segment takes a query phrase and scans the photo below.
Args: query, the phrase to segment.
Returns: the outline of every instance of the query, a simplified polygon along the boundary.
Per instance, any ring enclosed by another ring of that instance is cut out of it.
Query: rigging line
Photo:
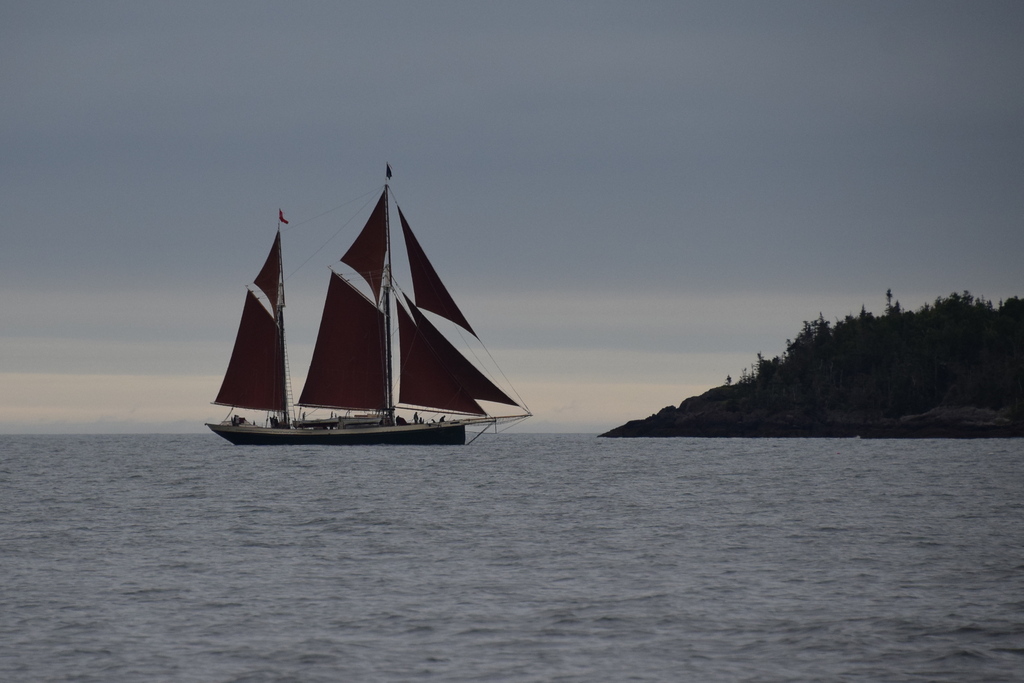
[[[453,394],[449,394],[452,398],[457,397],[460,389],[465,392],[465,389],[451,370],[449,366],[442,361],[441,366],[455,382],[458,387]],[[440,409],[433,407],[423,406],[428,412],[443,413],[453,413],[463,415],[478,415],[481,413],[472,413],[449,408],[450,409]],[[440,361],[440,356],[433,346],[429,342],[425,337],[419,336],[423,343],[434,355]],[[392,336],[399,335],[398,330],[392,331]],[[474,397],[470,396],[471,400],[475,402],[479,400]],[[406,293],[399,288],[404,298]],[[396,306],[400,305],[396,300]],[[485,411],[482,415],[488,415]],[[396,406],[400,404],[396,401]],[[451,344],[450,339],[447,343]],[[467,391],[465,395],[469,395]]]
[[[518,401],[517,407],[527,411],[528,415],[517,419],[526,419],[526,417],[532,416],[532,412],[525,403],[490,352],[486,345],[476,335],[472,335],[491,361],[491,365],[504,380],[504,383],[500,385],[492,375],[491,368],[484,364],[480,359],[473,344],[468,342],[461,327],[457,324],[452,324],[463,343],[465,350],[469,352],[476,361],[476,369],[482,373],[485,378],[492,382],[501,390],[509,390]],[[491,416],[495,419],[511,419],[507,417]],[[474,397],[474,400],[487,400],[485,399],[478,399]],[[428,348],[434,349],[427,343]]]
[[[476,435],[465,444],[466,446],[470,445],[478,438],[486,432],[489,425],[484,427],[481,431],[477,432]],[[491,423],[496,427],[496,422]]]
[[[361,200],[380,191],[380,186],[379,186],[359,196],[347,201],[342,204],[328,210],[317,215],[298,222],[292,221],[290,225],[282,228],[282,232],[289,232],[299,227],[323,217],[357,201]]]
[[[463,343],[464,348],[470,352],[477,363],[478,369],[482,368],[486,371],[485,376],[491,373],[492,368],[496,370],[503,380],[504,388],[509,388],[519,403],[519,407],[525,409],[528,413],[532,413],[487,347],[477,334],[470,332],[491,361],[490,365],[484,364],[477,353],[474,345],[468,342],[461,325],[450,320]],[[437,295],[438,290],[431,281],[431,290]],[[398,204],[397,197],[392,190],[391,194],[397,206]],[[493,382],[495,377],[489,377]],[[447,319],[447,316],[440,316]]]
[[[496,379],[491,371],[495,369],[504,381],[500,389],[509,389],[519,403],[519,406],[532,415],[532,413],[526,404],[493,356],[486,345],[480,337],[465,330],[458,324],[448,320],[462,342],[464,349],[470,353],[475,361],[477,369],[483,371],[484,376],[498,385]],[[477,345],[483,350],[491,361],[489,365],[482,362],[476,350]],[[397,283],[392,285],[404,296],[408,296]],[[466,334],[472,335],[478,344],[473,344],[468,341]],[[441,317],[447,320],[446,316]]]
[[[341,227],[318,248],[301,264],[284,277],[286,281],[303,268],[356,219],[370,202],[368,200],[346,221],[341,226]],[[356,201],[366,198],[368,196],[373,197],[376,191],[376,189],[319,215],[296,224],[296,227],[310,222],[328,214]]]
[[[477,362],[478,369],[482,368],[486,371],[485,376],[491,373],[491,368],[495,369],[504,381],[503,388],[507,387],[519,402],[519,406],[532,415],[530,410],[487,347],[477,334],[470,332],[482,348],[491,362],[490,366],[483,363],[476,351],[473,344],[469,343],[460,324],[454,322],[454,328],[462,341],[465,349],[469,351]],[[398,201],[394,191],[390,190],[397,207]],[[433,292],[437,295],[438,291],[432,281],[431,286]],[[489,377],[493,382],[495,377]],[[447,319],[447,316],[440,316]]]
[[[520,407],[530,412],[529,409],[489,350],[487,346],[479,336],[471,332],[469,333],[476,339],[478,344],[483,350],[491,361],[490,365],[483,363],[476,351],[475,345],[470,343],[464,333],[464,329],[458,323],[454,323],[454,327],[456,332],[462,341],[464,346],[477,362],[478,369],[481,368],[485,370],[487,374],[491,374],[491,369],[495,369],[504,381],[504,386],[510,389],[519,403]],[[432,291],[437,292],[437,288],[432,288]],[[493,382],[495,377],[489,377]],[[442,317],[447,319],[447,315]]]
[[[508,418],[496,418],[496,420],[508,423],[499,430],[496,422],[495,427],[495,433],[504,432],[521,422],[532,416],[532,412],[530,415],[510,417]]]
[[[501,376],[505,383],[515,396],[515,397],[519,402],[520,407],[524,409],[532,415],[532,411],[528,407],[511,382],[507,377],[502,369],[495,359],[494,359],[486,345],[481,342],[482,347],[493,364],[494,367]]]
[[[469,333],[475,338],[490,360],[490,366],[482,362],[473,344],[467,341],[463,328],[458,323],[454,323],[453,327],[463,343],[464,348],[469,351],[476,361],[478,369],[484,369],[485,377],[492,374],[492,367],[503,380],[503,385],[501,389],[509,389],[519,403],[519,407],[525,410],[532,416],[532,412],[528,407],[480,337],[473,333]],[[389,193],[396,206],[399,206],[398,198],[393,189],[389,185]],[[400,292],[404,296],[408,295],[392,280],[392,287]],[[494,376],[488,377],[491,381],[495,380]],[[447,319],[447,315],[442,317]]]
[[[455,331],[459,336],[467,350],[472,354],[478,365],[478,369],[483,368],[489,375],[493,367],[504,381],[504,386],[498,387],[503,389],[507,387],[519,402],[519,406],[532,415],[532,413],[519,394],[500,366],[494,358],[486,344],[478,336],[473,335],[491,362],[490,366],[483,363],[477,353],[474,345],[468,342],[460,325],[454,324]]]

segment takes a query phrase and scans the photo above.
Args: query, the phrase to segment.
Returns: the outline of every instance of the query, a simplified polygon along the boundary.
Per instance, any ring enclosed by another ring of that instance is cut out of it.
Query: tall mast
[[[385,194],[385,234],[387,261],[386,268],[386,274],[382,284],[385,327],[384,331],[385,376],[384,394],[385,398],[385,424],[394,425],[393,377],[391,319],[392,271],[392,258],[390,244],[388,185],[391,175],[391,167],[387,164],[386,169]]]
[[[278,275],[279,280],[277,300],[275,310],[275,320],[278,331],[278,339],[280,374],[282,384],[279,388],[282,397],[281,416],[281,426],[290,426],[290,400],[289,391],[290,387],[285,336],[285,327],[283,310],[285,306],[285,301],[283,275],[283,264],[282,255],[279,250],[278,258],[281,265]],[[277,233],[280,237],[280,221]],[[277,243],[280,245],[280,238]],[[279,214],[283,219],[283,214]]]

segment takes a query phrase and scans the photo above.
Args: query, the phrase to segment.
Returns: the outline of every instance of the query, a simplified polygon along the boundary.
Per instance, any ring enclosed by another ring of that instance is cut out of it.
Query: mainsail
[[[287,400],[282,319],[283,295],[281,262],[280,233],[278,233],[271,251],[254,283],[268,296],[274,313],[269,312],[252,291],[247,290],[241,321],[227,371],[215,402],[219,404],[287,414]]]
[[[379,411],[386,423],[395,411],[391,400],[390,339],[391,276],[388,207],[388,189],[386,185],[366,224],[341,261],[355,270],[370,286],[374,299],[367,298],[340,276],[333,273],[306,384],[298,402],[302,406]],[[458,351],[419,309],[425,309],[445,318],[477,336],[443,284],[399,209],[416,302],[396,303],[400,344],[399,405],[473,415],[487,415],[478,400],[520,407]]]
[[[303,406],[386,411],[385,383],[384,318],[381,310],[340,276],[332,272],[318,336],[305,385],[298,403]]]

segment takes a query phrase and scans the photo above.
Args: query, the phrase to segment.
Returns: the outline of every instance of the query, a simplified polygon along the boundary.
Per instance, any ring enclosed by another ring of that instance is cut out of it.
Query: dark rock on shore
[[[974,407],[938,407],[921,414],[907,415],[896,418],[871,417],[862,413],[838,411],[817,411],[799,407],[777,411],[756,408],[748,411],[740,411],[729,387],[718,387],[698,396],[687,399],[677,407],[669,406],[645,419],[631,421],[600,436],[607,437],[794,437],[840,438],[845,437],[882,438],[995,438],[1024,436],[1024,422],[1011,421],[1008,410],[1001,411]]]
[[[864,310],[833,323],[822,317],[805,323],[795,338],[787,341],[785,354],[769,359],[757,353],[757,361],[734,382],[727,377],[726,384],[642,420],[632,421],[601,436],[615,437],[826,437],[939,438],[1024,437],[1024,301],[1015,296],[996,305],[965,292],[940,298],[916,311],[904,311],[888,291],[885,315],[876,316]]]

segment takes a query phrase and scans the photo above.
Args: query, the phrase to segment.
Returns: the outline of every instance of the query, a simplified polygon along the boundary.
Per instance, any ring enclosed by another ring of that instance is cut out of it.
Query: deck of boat
[[[424,423],[390,426],[363,426],[340,429],[288,428],[262,427],[250,424],[233,425],[229,422],[217,424],[206,423],[208,427],[215,433],[236,445],[464,445],[466,435],[465,420],[441,423]]]

